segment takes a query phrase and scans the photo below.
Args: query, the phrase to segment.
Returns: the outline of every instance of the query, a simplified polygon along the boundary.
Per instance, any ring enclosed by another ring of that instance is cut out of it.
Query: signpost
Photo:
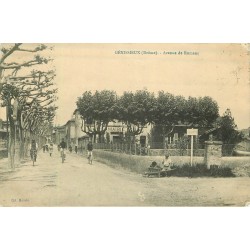
[[[190,162],[191,160],[191,167],[193,164],[193,136],[197,136],[198,134],[198,129],[193,129],[193,128],[191,129],[187,129],[187,135],[190,135],[191,137],[191,157]]]

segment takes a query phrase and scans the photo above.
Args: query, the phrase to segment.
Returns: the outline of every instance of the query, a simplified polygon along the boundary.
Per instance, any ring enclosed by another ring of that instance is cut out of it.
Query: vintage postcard
[[[40,207],[131,206],[198,207],[215,206],[250,206],[250,111],[249,44],[164,44],[138,43],[116,44],[108,43],[86,44],[27,44],[17,43],[15,44],[0,44],[0,201],[0,206],[11,207]]]

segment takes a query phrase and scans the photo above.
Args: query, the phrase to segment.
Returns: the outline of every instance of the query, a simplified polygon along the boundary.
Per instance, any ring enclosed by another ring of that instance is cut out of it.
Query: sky
[[[250,128],[250,92],[249,65],[247,45],[243,44],[50,44],[55,48],[48,53],[54,59],[53,66],[56,70],[56,77],[55,81],[58,88],[58,109],[55,121],[56,125],[63,125],[70,119],[76,107],[77,98],[86,90],[92,90],[92,91],[105,89],[114,90],[120,95],[125,91],[134,91],[145,88],[148,90],[156,93],[161,90],[177,95],[198,97],[203,96],[210,96],[217,101],[221,116],[227,108],[231,109],[232,114],[239,129]],[[133,54],[128,54],[131,50]]]

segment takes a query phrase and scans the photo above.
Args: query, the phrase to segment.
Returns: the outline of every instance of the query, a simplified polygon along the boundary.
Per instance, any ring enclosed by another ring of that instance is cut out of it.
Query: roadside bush
[[[232,171],[229,167],[225,167],[211,166],[210,170],[209,168],[208,170],[205,164],[197,164],[193,166],[192,166],[189,164],[185,164],[182,166],[174,166],[172,170],[168,173],[168,176],[188,177],[192,178],[195,177],[235,177],[235,176]]]

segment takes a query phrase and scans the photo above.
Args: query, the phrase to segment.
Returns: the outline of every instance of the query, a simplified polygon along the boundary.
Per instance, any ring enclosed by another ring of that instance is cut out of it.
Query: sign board
[[[193,164],[193,136],[197,136],[198,134],[198,129],[187,129],[187,135],[191,136],[191,159],[190,157],[191,163],[191,167]]]
[[[196,136],[198,135],[198,129],[187,129],[187,135]]]
[[[108,127],[107,130],[109,132],[116,132],[117,133],[122,132],[122,127]]]

